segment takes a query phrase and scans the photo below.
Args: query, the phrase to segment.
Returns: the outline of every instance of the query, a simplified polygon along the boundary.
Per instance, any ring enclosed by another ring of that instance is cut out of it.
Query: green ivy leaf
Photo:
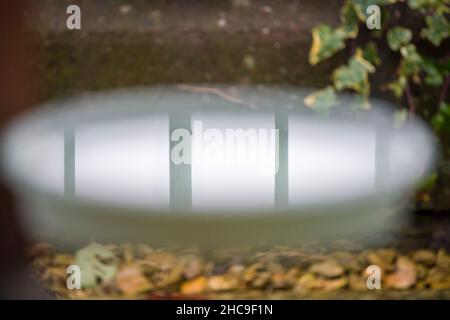
[[[352,2],[351,0],[347,0],[341,10],[340,17],[342,25],[341,28],[345,33],[347,38],[356,38],[358,34],[358,29],[359,19]]]
[[[438,46],[440,45],[442,41],[448,37],[450,32],[450,26],[447,20],[444,15],[438,14],[436,15],[428,16],[424,17],[428,28],[421,30],[421,37],[430,41],[433,45]]]
[[[388,89],[392,91],[397,98],[398,96],[398,98],[402,96],[406,86],[407,82],[407,81],[406,77],[402,76],[401,76],[395,81],[391,82],[387,84]]]
[[[448,13],[450,12],[450,8],[449,7],[450,1],[448,0],[408,0],[408,6],[413,10],[417,10],[424,14],[428,12],[432,11],[438,14],[443,14]]]
[[[438,178],[438,173],[436,172],[432,172],[432,173],[425,177],[420,181],[419,182],[416,188],[419,191],[427,191],[432,189],[436,185]]]
[[[377,66],[381,64],[381,60],[379,56],[378,50],[376,44],[373,42],[369,42],[363,50],[362,50],[358,48],[357,51],[365,60],[372,64],[372,65]]]
[[[430,0],[408,0],[408,5],[411,9],[416,10],[421,9],[425,9],[429,4]]]
[[[327,25],[322,24],[312,29],[312,34],[313,42],[309,54],[309,61],[312,66],[330,57],[340,50],[345,47],[344,41],[346,36],[345,32],[341,29],[333,29]]]
[[[370,86],[368,80],[368,72],[372,73],[375,71],[375,67],[362,57],[357,54],[349,59],[348,65],[341,66],[335,70],[332,76],[333,81],[335,86],[337,90],[352,89],[357,92],[364,95],[368,95],[370,90]]]
[[[446,59],[439,64],[439,69],[444,76],[449,75],[450,75],[450,57]]]
[[[412,76],[416,76],[420,73],[423,62],[423,59],[417,51],[415,45],[411,44],[400,48],[400,52],[403,58],[401,61],[399,71],[400,75],[407,77]]]
[[[362,22],[365,22],[366,20],[366,11],[368,6],[371,5],[378,5],[378,1],[376,0],[370,1],[372,0],[352,0],[357,15]]]
[[[418,53],[415,45],[414,44],[411,44],[401,47],[400,52],[403,58],[409,61],[409,62],[420,63],[422,62],[422,58],[419,53]]]
[[[442,84],[443,80],[443,75],[439,72],[439,67],[435,62],[430,59],[424,59],[422,66],[422,67],[426,74],[425,81],[426,84],[433,86],[438,86]]]
[[[306,97],[304,100],[305,105],[321,113],[325,114],[329,113],[330,108],[338,104],[338,100],[333,87],[329,86],[324,89],[314,92]]]
[[[431,121],[432,125],[436,132],[446,131],[450,130],[450,103],[446,103],[442,102],[440,106],[438,111]]]
[[[389,4],[393,4],[399,1],[400,0],[352,0],[356,12],[359,18],[362,22],[366,22],[367,17],[366,13],[367,11],[367,7],[371,5],[378,5],[380,6]]]
[[[387,41],[389,46],[393,51],[397,51],[403,46],[407,44],[411,41],[412,37],[412,31],[408,29],[401,27],[395,27],[391,29],[390,29],[387,34]]]

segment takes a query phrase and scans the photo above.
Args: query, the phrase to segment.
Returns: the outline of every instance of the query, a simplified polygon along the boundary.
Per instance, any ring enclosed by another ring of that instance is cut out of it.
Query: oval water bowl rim
[[[47,116],[67,113],[67,105],[77,105],[81,100],[85,105],[70,110],[75,117],[77,114],[85,116],[85,108],[93,108],[85,104],[91,99],[101,99],[112,96],[125,94],[130,98],[138,93],[149,94],[156,90],[173,90],[177,86],[168,85],[164,86],[156,86],[112,89],[86,93],[76,96],[58,99],[41,104],[33,111],[23,115],[7,127],[2,136],[2,147],[10,138],[10,134],[19,128],[26,128],[28,124],[44,119],[48,122]],[[100,208],[109,208],[113,212],[124,212],[128,215],[135,215],[140,216],[149,212],[159,213],[170,211],[172,216],[186,216],[186,210],[179,211],[172,209],[164,210],[148,208],[141,208],[132,205],[114,204],[86,198],[75,198],[55,193],[32,185],[13,170],[2,170],[3,175],[14,190],[20,190],[19,195],[44,198],[53,203],[65,204],[82,207],[89,211],[94,211]],[[259,217],[276,215],[280,217],[284,215],[290,216],[301,211],[307,213],[300,216],[305,217],[319,214],[325,208],[319,204],[315,206],[296,206],[282,209],[276,208],[245,210],[235,212],[227,210],[187,210],[191,217],[205,217],[214,219],[219,217],[242,218],[258,216]],[[413,186],[408,183],[393,190],[377,191],[361,197],[335,203],[334,206],[348,206],[350,202],[355,205],[359,203],[376,202],[380,199],[385,198],[394,199],[406,194]],[[437,145],[429,130],[422,122],[415,119],[414,121],[419,130],[423,131],[430,143],[428,152],[432,153],[432,157],[425,171],[430,172],[439,158],[433,152]],[[248,86],[236,85],[240,88],[259,91],[282,90],[286,92],[296,92],[304,94],[314,89],[309,89],[285,86],[266,86],[262,87],[249,85]],[[2,151],[2,167],[8,168],[8,156]],[[50,108],[60,104],[64,105],[56,112]],[[390,103],[376,99],[374,99],[384,105],[390,105]],[[94,111],[104,112],[101,107],[96,107]],[[248,109],[253,112],[266,111],[255,109]],[[214,85],[218,87],[229,87],[229,85]],[[214,215],[209,214],[208,211],[215,211]]]

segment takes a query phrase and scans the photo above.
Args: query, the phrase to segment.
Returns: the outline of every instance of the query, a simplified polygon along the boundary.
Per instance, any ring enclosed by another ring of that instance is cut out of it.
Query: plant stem
[[[412,94],[410,90],[410,87],[408,83],[407,83],[405,87],[405,93],[407,100],[409,108],[409,113],[413,116],[414,116],[416,109]]]
[[[446,97],[448,89],[450,82],[450,75],[447,75],[444,80],[443,86],[441,92],[439,99],[439,106],[444,102],[445,102]]]
[[[350,45],[351,55],[352,56],[354,55],[356,50],[356,46],[355,39],[351,39],[350,41]]]

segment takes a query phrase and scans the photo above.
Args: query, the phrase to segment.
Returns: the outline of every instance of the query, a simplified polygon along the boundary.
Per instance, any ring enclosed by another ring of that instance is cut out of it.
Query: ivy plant
[[[339,66],[331,75],[331,84],[324,89],[314,92],[303,100],[306,105],[322,113],[328,113],[330,109],[338,103],[338,97],[336,92],[347,91],[355,92],[358,100],[357,106],[361,108],[370,108],[368,100],[371,89],[369,78],[382,63],[378,50],[378,44],[384,41],[393,54],[398,55],[399,61],[394,77],[384,86],[399,98],[404,97],[408,106],[408,110],[401,110],[398,117],[413,114],[416,110],[417,97],[412,96],[411,85],[423,85],[441,88],[437,101],[437,110],[432,119],[432,123],[436,131],[450,130],[450,104],[445,101],[450,80],[450,58],[448,53],[439,58],[427,56],[420,52],[416,46],[417,41],[424,41],[435,47],[444,48],[444,43],[449,36],[450,26],[447,16],[450,12],[450,0],[345,0],[340,13],[340,26],[334,27],[324,24],[320,24],[312,29],[312,44],[309,55],[309,61],[311,65],[315,65],[333,56],[346,48],[351,48],[351,55],[348,59],[346,64]],[[356,39],[363,28],[367,28],[366,23],[368,17],[367,8],[372,5],[378,5],[382,11],[381,19],[382,23],[380,30],[370,30],[368,37],[361,37],[356,44]],[[407,14],[413,14],[422,17],[422,26],[420,30],[413,30],[404,25],[392,14],[394,6],[403,6]]]

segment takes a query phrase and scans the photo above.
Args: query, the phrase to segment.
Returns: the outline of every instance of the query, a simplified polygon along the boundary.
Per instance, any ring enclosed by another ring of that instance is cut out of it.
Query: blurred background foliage
[[[393,76],[385,78],[381,83],[381,91],[390,91],[400,103],[402,107],[394,114],[394,121],[399,125],[417,112],[427,118],[435,131],[445,143],[450,129],[450,105],[447,100],[450,78],[450,56],[447,43],[450,32],[450,25],[446,17],[450,12],[450,0],[345,0],[340,11],[340,24],[334,27],[327,24],[320,24],[312,29],[312,43],[309,54],[310,65],[315,65],[331,57],[346,48],[350,48],[350,56],[345,64],[338,66],[331,74],[331,84],[324,89],[315,92],[305,98],[305,104],[321,113],[326,112],[339,102],[336,93],[349,90],[356,93],[356,107],[370,109],[369,96],[371,92],[370,75],[375,73],[385,60],[379,56],[379,46],[385,51],[393,51],[396,58]],[[419,186],[418,200],[420,204],[427,206],[431,200],[429,193],[434,187],[438,177],[438,173],[434,173]],[[378,27],[371,29],[370,20],[378,19]],[[428,93],[428,99],[422,99],[423,92]],[[375,12],[372,5],[378,6],[379,11]],[[414,16],[414,24],[407,20]],[[428,49],[431,45],[435,50]]]

